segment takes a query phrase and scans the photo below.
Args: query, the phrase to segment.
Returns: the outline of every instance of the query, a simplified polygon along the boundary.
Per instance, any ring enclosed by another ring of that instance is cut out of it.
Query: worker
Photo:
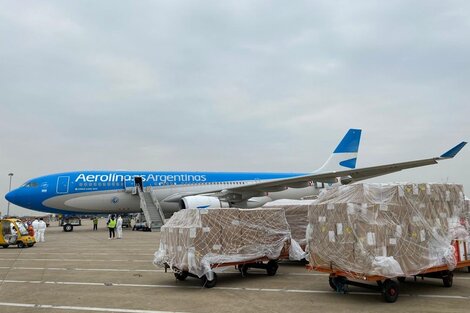
[[[18,237],[17,234],[16,228],[15,228],[13,223],[10,223],[10,236],[9,243],[11,244],[15,244],[17,240]]]
[[[29,236],[34,237],[35,237],[35,232],[31,222],[28,222],[28,226],[27,228]]]
[[[46,224],[42,217],[41,217],[38,223],[38,236],[37,242],[44,242],[45,240],[45,233],[47,225]]]
[[[35,241],[38,242],[38,230],[39,222],[37,218],[36,217],[32,223],[34,233]]]
[[[114,216],[115,215],[112,215],[107,224],[108,224],[109,234],[109,239],[111,239],[115,238],[115,230],[117,222]]]
[[[97,230],[98,222],[98,218],[95,216],[93,219],[93,231]]]
[[[11,235],[17,235],[17,233],[16,228],[15,228],[13,223],[10,223],[10,231]]]
[[[117,233],[117,239],[122,239],[122,228],[123,220],[121,216],[119,214],[117,221],[116,227]]]

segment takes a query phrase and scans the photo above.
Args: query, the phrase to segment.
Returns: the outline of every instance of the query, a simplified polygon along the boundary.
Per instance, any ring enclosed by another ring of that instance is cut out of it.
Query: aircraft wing
[[[462,142],[438,157],[383,165],[347,170],[322,173],[314,173],[306,175],[283,179],[275,180],[237,187],[229,189],[232,191],[254,190],[264,191],[270,188],[277,187],[295,187],[299,185],[303,182],[334,182],[338,178],[342,178],[349,183],[397,172],[406,169],[430,165],[438,163],[438,161],[453,158],[466,144],[466,142]]]
[[[314,182],[334,183],[338,182],[338,178],[344,183],[350,183],[359,181],[400,171],[406,169],[430,165],[438,163],[438,161],[452,158],[465,146],[466,142],[462,142],[440,156],[431,158],[390,164],[375,166],[346,170],[320,173],[314,173],[306,175],[260,182],[234,187],[198,193],[181,195],[178,200],[185,196],[196,195],[207,195],[230,199],[232,195],[239,195],[244,199],[261,195],[266,192],[271,192],[284,190],[288,188],[300,188],[309,186]],[[174,201],[178,199],[171,199]]]

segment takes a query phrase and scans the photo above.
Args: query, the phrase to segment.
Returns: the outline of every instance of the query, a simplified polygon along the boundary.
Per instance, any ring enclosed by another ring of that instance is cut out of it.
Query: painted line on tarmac
[[[39,252],[35,253],[27,252],[22,252],[21,255],[71,255],[78,255],[76,254],[85,255],[101,255],[106,256],[120,254],[118,253],[112,253],[114,254],[108,253],[100,253],[80,252],[69,252],[65,253],[61,252]],[[133,256],[137,255],[140,256],[154,256],[154,254],[138,254],[132,253]],[[2,253],[2,255],[19,255],[19,253]]]
[[[143,269],[121,269],[99,268],[57,268],[51,267],[47,268],[43,267],[0,267],[0,269],[22,270],[37,270],[66,271],[98,271],[119,272],[166,272],[163,270],[156,270],[158,269],[153,270],[147,269],[149,270]]]
[[[435,298],[452,299],[463,299],[467,300],[470,299],[470,297],[466,296],[460,296],[442,295],[417,295],[418,297],[431,298]],[[401,294],[400,295],[401,297]]]
[[[93,271],[97,272],[101,271],[106,272],[144,272],[165,273],[165,270],[151,269],[123,269],[101,268],[66,268],[44,267],[14,267],[0,266],[0,269],[23,270],[40,270],[63,271]],[[329,274],[317,273],[277,273],[278,276],[321,276],[325,277]],[[250,272],[250,275],[265,275],[265,271],[260,271],[258,272]],[[455,277],[454,275],[454,279],[466,280],[470,280],[470,277]],[[236,274],[240,272],[236,271],[224,271],[224,273],[229,274]],[[173,273],[170,270],[169,273]]]
[[[153,269],[123,269],[101,268],[74,268],[52,267],[17,267],[19,266],[12,267],[4,266],[0,266],[0,269],[21,270],[36,270],[67,271],[91,271],[116,272],[146,272],[165,273],[165,270]],[[316,273],[278,273],[275,275],[284,276],[324,276],[322,277],[328,276],[328,274]],[[261,271],[255,272],[250,272],[250,275],[266,275],[265,270]],[[230,274],[238,274],[240,271],[223,271],[223,273]],[[168,273],[172,273],[170,270]]]
[[[169,311],[142,310],[136,309],[109,308],[89,307],[69,306],[54,305],[42,304],[38,304],[16,303],[0,302],[0,306],[13,307],[18,307],[40,309],[48,309],[71,310],[88,311],[105,312],[109,312],[132,313],[181,313],[183,312]]]
[[[40,258],[24,258],[20,259],[14,258],[0,258],[0,261],[4,260],[9,261],[49,261],[70,262],[78,262],[76,261],[83,262],[125,262],[146,263],[151,263],[151,260],[131,260],[127,259],[127,260],[122,259],[118,260],[108,259],[103,260],[97,259],[62,259]]]
[[[41,251],[52,251],[50,252],[65,250],[69,252],[72,251],[80,251],[89,252],[95,250],[101,252],[116,252],[116,249],[103,248],[103,244],[96,246],[88,245],[83,247],[79,247],[75,246],[72,248],[69,246],[65,246],[61,247],[55,246],[52,248],[48,248],[41,246],[33,247],[34,251],[40,247]],[[116,248],[121,249],[121,248],[125,251],[135,251],[140,252],[144,251],[149,250],[157,251],[159,247],[155,245],[143,247],[136,247],[131,244],[126,242],[126,246],[113,246]],[[7,248],[7,250],[12,252],[19,250]],[[132,246],[132,248],[124,249],[130,245]],[[103,241],[103,243],[109,243],[109,241]],[[33,251],[28,251],[31,252]]]
[[[200,286],[162,285],[138,284],[107,283],[79,282],[64,282],[42,281],[12,280],[0,280],[0,283],[16,283],[37,284],[60,285],[79,285],[115,287],[121,287],[152,288],[186,289],[206,289]],[[266,292],[273,293],[271,292],[288,293],[329,294],[333,294],[337,293],[333,291],[319,290],[297,289],[258,288],[242,287],[215,287],[211,289],[218,290],[243,291],[258,292]],[[470,300],[470,296],[448,295],[435,295],[405,294],[401,293],[399,297],[417,297],[443,299],[466,300]],[[353,295],[375,296],[379,296],[382,294],[375,292],[361,292],[353,291],[347,293]]]

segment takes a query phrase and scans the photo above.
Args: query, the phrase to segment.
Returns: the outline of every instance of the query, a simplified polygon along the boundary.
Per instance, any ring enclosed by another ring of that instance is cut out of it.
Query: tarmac
[[[293,262],[281,262],[276,276],[267,276],[264,270],[251,269],[247,277],[242,277],[234,267],[227,267],[225,272],[218,274],[217,286],[211,289],[202,287],[200,280],[189,277],[186,281],[178,281],[171,272],[165,273],[164,269],[154,267],[153,256],[159,245],[159,233],[124,230],[123,239],[109,240],[105,220],[100,219],[98,231],[92,231],[91,221],[83,221],[84,225],[75,228],[73,232],[66,233],[54,222],[46,231],[46,242],[38,243],[32,248],[19,249],[15,247],[0,250],[0,313],[37,312],[122,312],[126,313],[151,312],[190,312],[194,313],[211,312],[345,312],[470,312],[470,274],[466,271],[455,272],[453,287],[445,288],[440,279],[429,279],[414,281],[410,278],[400,285],[400,296],[395,304],[385,303],[379,293],[351,286],[347,294],[337,293],[328,286],[328,275],[306,270],[304,265]]]

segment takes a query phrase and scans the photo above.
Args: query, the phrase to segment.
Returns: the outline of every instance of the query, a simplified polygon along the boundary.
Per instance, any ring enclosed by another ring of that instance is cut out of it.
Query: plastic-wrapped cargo
[[[462,185],[442,184],[354,184],[327,189],[319,195],[318,202],[310,207],[308,214],[309,221],[307,233],[308,246],[311,265],[371,276],[376,275],[390,277],[415,275],[429,268],[447,264],[451,270],[456,264],[455,251],[450,242],[457,237],[469,237],[459,222],[459,217],[465,209],[464,193]]]
[[[291,240],[291,233],[283,210],[274,208],[244,209],[226,208],[228,209],[186,209],[175,213],[161,229],[161,236],[159,249],[155,252],[154,264],[161,267],[167,265],[176,270],[187,271],[201,277],[210,271],[213,265],[222,265],[228,263],[240,263],[265,257],[269,259],[278,259],[285,245]],[[290,251],[294,255],[302,252],[296,251]],[[299,245],[291,245],[291,250]]]
[[[305,248],[307,242],[306,237],[306,233],[308,222],[308,210],[309,206],[315,204],[317,200],[284,200],[284,199],[267,203],[264,207],[275,208],[280,208],[284,209],[286,217],[288,223],[291,231],[292,238],[303,248]]]

